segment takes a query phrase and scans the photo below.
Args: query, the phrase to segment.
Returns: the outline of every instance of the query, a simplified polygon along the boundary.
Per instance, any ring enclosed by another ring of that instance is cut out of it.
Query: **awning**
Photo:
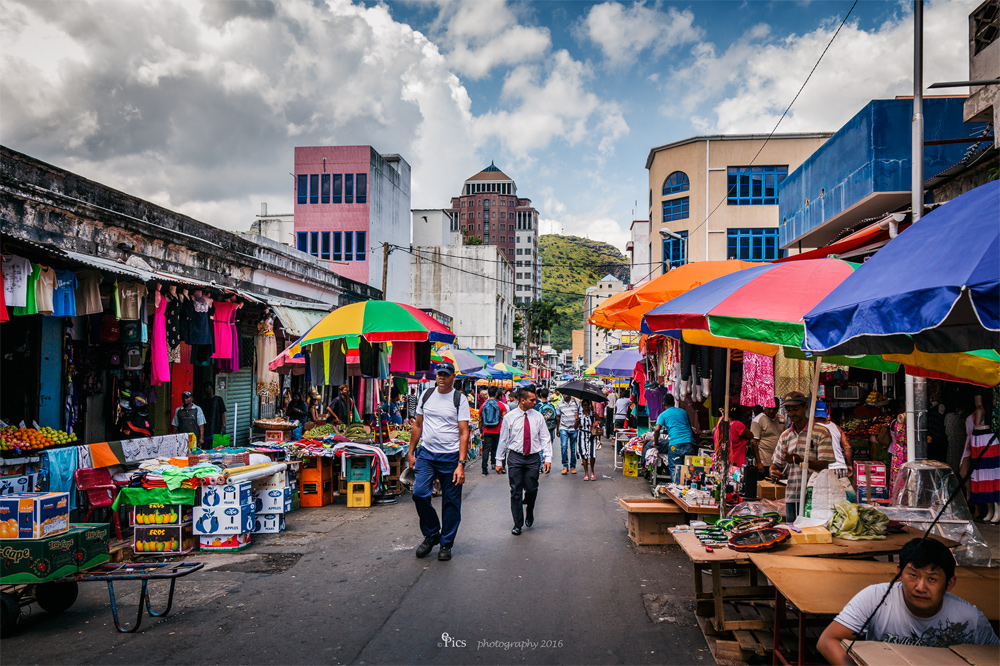
[[[843,258],[861,253],[856,250],[872,251],[885,244],[890,240],[888,229],[879,228],[879,223],[875,222],[841,240],[824,247],[785,257],[772,262],[777,263],[823,258],[833,255]],[[909,222],[899,224],[899,232],[909,226]]]
[[[286,332],[286,339],[290,338],[297,339],[303,335],[328,314],[328,310],[305,309],[272,304],[271,306]]]

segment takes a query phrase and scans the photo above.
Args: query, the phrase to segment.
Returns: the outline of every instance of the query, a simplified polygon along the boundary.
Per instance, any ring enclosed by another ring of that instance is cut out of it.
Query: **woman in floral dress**
[[[902,412],[897,415],[896,420],[891,423],[890,427],[892,435],[892,442],[890,447],[891,463],[889,481],[889,488],[891,492],[897,479],[901,472],[901,467],[907,460],[906,423],[906,413]]]

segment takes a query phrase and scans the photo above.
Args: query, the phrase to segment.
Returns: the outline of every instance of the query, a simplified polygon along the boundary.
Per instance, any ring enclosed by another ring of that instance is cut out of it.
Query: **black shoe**
[[[442,547],[439,549],[438,560],[441,561],[449,561],[451,558],[451,548],[447,547]]]
[[[489,474],[486,470],[482,471],[482,475],[484,476],[488,476]]]
[[[416,548],[415,554],[417,558],[423,558],[429,555],[435,545],[439,544],[440,540],[440,535],[439,533],[425,538],[423,542]]]
[[[511,533],[513,535],[519,535],[522,533],[522,529],[519,527],[516,527],[512,528]]]
[[[530,528],[533,524],[533,513],[529,511],[526,515],[524,526]]]

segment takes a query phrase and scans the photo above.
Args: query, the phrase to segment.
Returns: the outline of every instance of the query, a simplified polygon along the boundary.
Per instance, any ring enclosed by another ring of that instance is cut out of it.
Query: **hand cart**
[[[20,607],[35,602],[46,612],[59,613],[71,607],[78,596],[78,582],[107,582],[115,628],[120,633],[135,633],[140,627],[144,608],[151,617],[162,617],[167,615],[171,609],[177,579],[202,569],[205,564],[197,562],[177,562],[137,563],[125,562],[121,563],[107,563],[48,583],[4,586],[2,594],[2,630],[4,635],[14,632],[20,616]],[[123,626],[120,620],[114,588],[115,581],[140,580],[141,585],[136,618],[131,627]],[[153,611],[148,591],[149,580],[170,580],[169,592],[165,609],[159,612]]]

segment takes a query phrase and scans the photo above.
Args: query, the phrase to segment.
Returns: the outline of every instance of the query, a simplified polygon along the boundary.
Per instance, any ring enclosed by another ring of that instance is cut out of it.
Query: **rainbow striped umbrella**
[[[439,352],[442,359],[451,362],[455,367],[458,374],[465,375],[484,369],[487,365],[487,361],[469,350],[446,349]]]
[[[502,362],[496,362],[490,364],[488,367],[503,374],[503,379],[522,379],[530,376],[530,374],[519,368]]]
[[[448,328],[425,313],[409,305],[386,301],[365,301],[344,306],[335,310],[327,315],[302,336],[297,344],[301,346],[308,346],[324,341],[361,335],[369,342],[415,341],[454,342],[455,336]]]

